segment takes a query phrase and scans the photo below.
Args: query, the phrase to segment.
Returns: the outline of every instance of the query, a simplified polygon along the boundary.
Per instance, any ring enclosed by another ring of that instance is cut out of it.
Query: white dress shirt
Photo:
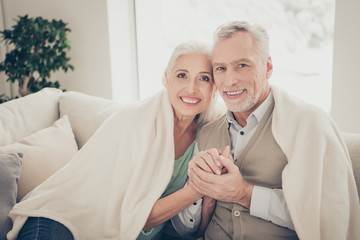
[[[284,227],[294,230],[294,227],[283,194],[282,189],[272,189],[258,186],[254,186],[252,194],[250,209],[250,214]],[[232,112],[227,110],[226,116],[231,143],[231,152],[232,156],[239,156],[253,135],[257,128],[266,111],[270,106],[273,99],[271,92],[270,93],[263,103],[247,118],[245,127],[241,127],[236,121]],[[171,219],[173,225],[176,231],[182,236],[187,236],[196,232],[200,225],[201,219],[202,200],[201,199],[178,214]],[[196,144],[194,151],[194,155],[199,152],[197,145]],[[236,163],[236,158],[233,159]]]

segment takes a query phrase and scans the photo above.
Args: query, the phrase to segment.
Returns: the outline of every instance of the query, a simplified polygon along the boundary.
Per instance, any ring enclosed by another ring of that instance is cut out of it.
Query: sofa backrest
[[[77,143],[80,149],[86,142],[94,133],[99,127],[104,120],[116,111],[121,108],[122,104],[106,99],[92,96],[84,94],[77,92],[66,92],[62,94],[59,100],[59,107],[60,117],[67,115],[71,124]]]

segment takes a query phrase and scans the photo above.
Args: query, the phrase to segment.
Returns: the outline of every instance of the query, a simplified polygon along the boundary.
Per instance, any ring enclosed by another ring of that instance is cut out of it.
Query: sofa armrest
[[[342,135],[345,141],[348,148],[351,160],[356,183],[358,191],[359,197],[360,199],[360,134],[350,133],[343,132]]]

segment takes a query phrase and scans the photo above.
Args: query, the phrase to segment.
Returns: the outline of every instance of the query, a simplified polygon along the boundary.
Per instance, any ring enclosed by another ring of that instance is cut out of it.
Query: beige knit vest
[[[252,184],[269,188],[282,188],[281,172],[287,163],[287,159],[274,138],[271,130],[273,102],[259,124],[259,126],[241,154],[237,158],[236,164],[239,168],[241,173],[246,181]],[[212,219],[206,231],[205,239],[221,240],[230,239],[254,240],[263,239],[275,240],[284,239],[298,239],[294,231],[275,225],[270,222],[250,215],[249,209],[235,203],[230,203],[217,201],[216,208]],[[226,117],[224,116],[201,128],[198,137],[198,145],[200,152],[209,148],[216,148],[222,151],[226,145],[231,146]]]

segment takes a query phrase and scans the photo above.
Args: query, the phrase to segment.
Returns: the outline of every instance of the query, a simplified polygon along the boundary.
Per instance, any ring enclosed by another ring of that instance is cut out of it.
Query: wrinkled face
[[[227,106],[228,110],[235,112],[245,112],[254,110],[257,107],[264,101],[269,91],[269,86],[268,79],[270,78],[272,71],[272,64],[270,56],[266,60],[257,49],[255,41],[252,35],[246,32],[238,32],[229,38],[220,40],[214,45],[212,55],[212,60],[215,84],[219,91]]]
[[[194,117],[198,114],[206,110],[209,105],[214,94],[215,89],[213,81],[211,64],[207,55],[200,53],[191,53],[189,54],[185,54],[178,57],[170,73],[165,75],[166,79],[166,87],[168,90],[170,101],[175,112],[175,116],[179,118],[184,117]]]

